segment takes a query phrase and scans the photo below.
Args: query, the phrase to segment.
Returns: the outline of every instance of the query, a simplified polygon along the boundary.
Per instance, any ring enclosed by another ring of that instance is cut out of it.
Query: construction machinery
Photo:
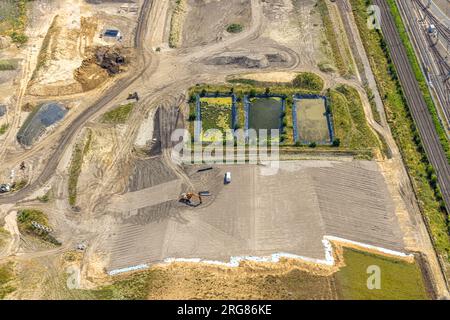
[[[4,193],[12,191],[11,190],[11,186],[8,184],[0,184],[0,193]]]
[[[180,202],[182,202],[188,205],[193,206],[198,206],[202,204],[202,198],[200,194],[190,193],[183,193],[180,198]],[[198,199],[198,203],[196,205],[193,201],[193,199]]]
[[[139,101],[139,96],[137,92],[133,92],[135,93],[130,93],[127,99],[127,100],[131,100],[136,99],[134,100]]]

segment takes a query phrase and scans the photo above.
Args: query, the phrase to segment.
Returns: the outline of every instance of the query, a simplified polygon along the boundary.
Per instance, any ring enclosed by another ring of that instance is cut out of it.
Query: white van
[[[227,184],[231,183],[231,172],[226,172],[224,179],[225,184]]]

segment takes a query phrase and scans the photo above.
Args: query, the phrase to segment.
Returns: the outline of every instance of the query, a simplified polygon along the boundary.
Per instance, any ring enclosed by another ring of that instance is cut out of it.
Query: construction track
[[[407,54],[397,29],[388,4],[386,0],[375,0],[374,3],[380,7],[382,20],[381,27],[390,51],[391,58],[396,68],[399,78],[401,84],[414,121],[418,129],[425,151],[430,162],[436,170],[438,180],[444,201],[448,212],[450,208],[450,167],[445,153],[442,146],[433,121],[407,56]]]
[[[147,27],[148,16],[151,11],[154,1],[152,0],[144,0],[140,12],[134,41],[134,45],[138,52],[138,56],[143,59],[141,70],[131,78],[125,78],[118,81],[114,86],[110,88],[106,94],[77,117],[71,125],[64,131],[62,136],[58,142],[57,147],[54,151],[52,157],[48,160],[47,164],[36,180],[17,192],[9,195],[3,195],[0,199],[0,204],[17,202],[23,199],[30,194],[44,185],[54,174],[64,152],[69,145],[71,140],[77,133],[80,128],[94,115],[114,99],[138,79],[146,72],[150,62],[145,59],[146,55],[141,53],[145,50],[142,45],[145,35],[145,31]]]

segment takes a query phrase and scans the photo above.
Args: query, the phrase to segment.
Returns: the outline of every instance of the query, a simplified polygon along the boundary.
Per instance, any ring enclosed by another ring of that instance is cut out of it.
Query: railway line
[[[436,42],[434,37],[430,37],[427,31],[423,29],[422,23],[427,22],[432,25],[431,17],[433,17],[430,11],[428,16],[422,12],[422,7],[417,4],[422,3],[418,0],[411,5],[407,5],[403,2],[398,2],[398,6],[404,19],[406,25],[409,30],[409,34],[422,63],[424,72],[428,80],[429,89],[434,92],[440,105],[436,106],[440,112],[439,114],[441,123],[446,129],[447,136],[450,137],[450,99],[449,95],[450,89],[450,82],[446,80],[450,71],[450,67],[446,59],[443,55],[443,48],[438,48],[446,46],[440,41]]]
[[[382,21],[381,28],[389,48],[392,60],[396,68],[401,85],[407,102],[422,141],[424,149],[430,162],[436,170],[438,181],[447,210],[449,213],[450,203],[450,167],[445,153],[441,144],[432,118],[420,89],[407,55],[406,50],[403,44],[386,0],[374,0],[374,3],[380,7]]]
[[[440,33],[447,42],[450,41],[450,29],[444,24],[436,17],[434,15],[421,0],[413,0],[422,10],[430,21],[434,24],[439,33]]]

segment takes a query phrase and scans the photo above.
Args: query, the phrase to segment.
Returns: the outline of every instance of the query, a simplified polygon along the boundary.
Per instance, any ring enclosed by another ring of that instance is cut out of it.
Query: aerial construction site
[[[435,39],[437,31],[447,35],[450,21],[440,1],[414,0],[414,8],[404,8],[403,0],[4,0],[0,5],[0,299],[291,299],[449,299],[450,274],[450,179],[446,81],[430,85],[425,61],[444,74],[448,61],[428,62],[449,47],[446,37]],[[412,36],[404,17],[416,10],[427,17]],[[382,272],[378,280],[369,284],[373,265]]]

